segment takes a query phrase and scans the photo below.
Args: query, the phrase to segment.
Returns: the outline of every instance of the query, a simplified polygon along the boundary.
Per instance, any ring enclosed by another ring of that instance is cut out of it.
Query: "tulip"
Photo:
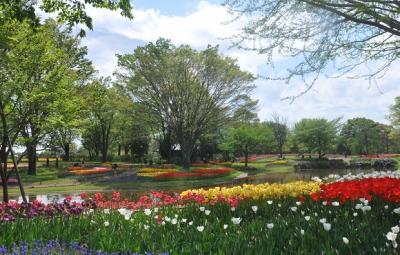
[[[342,238],[342,239],[345,244],[348,244],[349,243],[349,239],[345,237]]]
[[[204,230],[204,226],[197,226],[197,230],[200,232],[202,232]]]
[[[232,217],[232,219],[231,219],[234,224],[236,225],[240,224],[241,220],[241,219],[239,216],[238,218]]]
[[[323,223],[323,226],[326,231],[330,231],[331,229],[331,224],[329,223]]]

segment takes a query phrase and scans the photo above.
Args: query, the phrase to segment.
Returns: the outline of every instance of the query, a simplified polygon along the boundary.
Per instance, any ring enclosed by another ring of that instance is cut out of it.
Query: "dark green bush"
[[[294,166],[295,170],[303,170],[324,169],[343,169],[348,167],[348,166],[344,160],[340,159],[333,159],[329,160],[327,159],[323,159],[321,160],[309,160],[297,161]]]

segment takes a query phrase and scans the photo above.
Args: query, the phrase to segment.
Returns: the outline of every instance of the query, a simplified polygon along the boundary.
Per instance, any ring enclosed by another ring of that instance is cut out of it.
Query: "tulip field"
[[[365,175],[332,176],[324,180],[316,178],[308,182],[300,181],[283,184],[269,184],[247,185],[206,189],[188,190],[178,194],[167,194],[154,191],[133,201],[124,198],[116,191],[109,200],[101,192],[93,195],[81,194],[82,201],[77,202],[68,197],[60,204],[44,204],[39,201],[23,204],[12,202],[0,205],[0,254],[399,254],[400,248],[397,242],[400,229],[400,175],[396,172],[375,172]]]

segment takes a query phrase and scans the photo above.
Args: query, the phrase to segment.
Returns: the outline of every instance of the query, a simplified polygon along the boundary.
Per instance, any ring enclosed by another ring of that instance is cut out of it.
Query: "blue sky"
[[[83,43],[89,47],[89,57],[102,76],[112,75],[116,67],[116,59],[115,54],[121,54],[133,52],[134,48],[161,37],[168,38],[175,44],[188,44],[197,49],[203,49],[209,44],[214,45],[218,44],[222,54],[237,58],[238,62],[242,68],[255,74],[269,72],[280,72],[280,70],[269,70],[265,64],[266,60],[265,56],[230,48],[230,43],[222,38],[233,34],[243,25],[243,21],[227,23],[232,18],[220,4],[223,1],[177,0],[172,1],[162,0],[134,0],[134,21],[121,17],[118,13],[105,10],[89,9],[89,14],[94,20],[94,30],[89,32]],[[256,88],[251,96],[259,100],[258,114],[261,120],[269,120],[273,111],[287,117],[291,123],[303,118],[324,117],[330,119],[340,117],[346,119],[358,116],[364,116],[381,122],[388,123],[385,117],[388,113],[388,108],[394,101],[394,97],[400,96],[400,89],[398,85],[400,78],[400,63],[395,63],[383,79],[378,80],[376,84],[371,84],[367,81],[342,78],[338,79],[321,78],[316,84],[313,90],[292,103],[280,100],[289,95],[293,95],[304,89],[304,85],[296,79],[291,84],[261,80],[256,81]],[[292,63],[290,60],[280,59],[279,67],[290,68]]]

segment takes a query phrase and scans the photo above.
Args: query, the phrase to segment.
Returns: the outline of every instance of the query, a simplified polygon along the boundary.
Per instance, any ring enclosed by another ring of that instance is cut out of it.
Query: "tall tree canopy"
[[[373,0],[369,1],[351,0],[226,0],[225,4],[229,7],[232,12],[240,16],[245,16],[247,23],[240,34],[232,38],[239,47],[260,52],[267,55],[269,63],[272,63],[274,55],[279,54],[290,57],[297,62],[284,77],[273,77],[277,78],[283,78],[287,81],[296,76],[302,77],[310,89],[321,73],[338,76],[346,74],[363,64],[373,62],[373,71],[359,75],[362,76],[371,77],[384,74],[386,69],[399,58],[400,28],[400,1],[387,1]]]
[[[318,158],[322,158],[325,153],[329,152],[333,148],[336,136],[337,136],[338,124],[339,120],[337,119],[330,121],[323,119],[303,119],[295,124],[293,132],[293,137],[294,141],[302,152],[312,153],[317,152],[318,154]]]
[[[209,47],[202,51],[196,51],[187,46],[176,47],[166,40],[160,39],[155,43],[150,43],[142,47],[136,48],[133,54],[118,55],[118,64],[120,68],[118,75],[119,83],[126,87],[134,101],[140,102],[153,114],[157,117],[160,124],[166,125],[176,138],[180,146],[184,166],[189,167],[195,145],[200,136],[206,132],[210,125],[220,125],[233,111],[232,106],[238,95],[249,92],[253,87],[252,83],[254,79],[251,74],[241,71],[235,60],[218,55],[218,47]]]
[[[350,150],[354,154],[367,154],[371,153],[384,152],[386,145],[385,137],[383,136],[386,132],[385,131],[380,124],[370,119],[364,118],[354,118],[348,120],[343,126],[341,132],[341,138],[342,136],[346,145]]]
[[[249,155],[252,153],[258,153],[265,152],[265,149],[271,147],[270,145],[273,141],[273,131],[269,126],[264,123],[243,123],[237,127],[232,128],[228,130],[228,133],[225,141],[220,145],[221,149],[229,151],[239,156],[243,156],[244,158],[245,167],[247,168]]]

